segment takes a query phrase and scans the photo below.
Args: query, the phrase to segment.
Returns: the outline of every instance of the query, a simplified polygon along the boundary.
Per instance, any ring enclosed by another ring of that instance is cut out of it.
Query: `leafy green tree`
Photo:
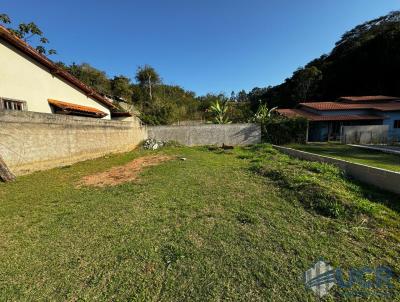
[[[112,94],[121,98],[125,99],[125,100],[130,102],[132,97],[132,93],[133,93],[131,80],[127,77],[126,77],[122,75],[118,76],[115,76],[111,81],[111,86]]]
[[[244,91],[246,90],[241,90],[237,95],[237,101],[240,102],[246,102],[248,101],[248,97],[246,92]]]
[[[156,72],[154,68],[148,65],[144,65],[146,66],[142,66],[138,67],[135,78],[138,82],[140,86],[145,87],[148,91],[149,97],[151,101],[153,97],[153,89],[155,85],[161,84],[161,79],[157,72]]]
[[[91,87],[102,93],[111,94],[111,83],[104,71],[99,70],[87,63],[77,64],[73,63],[67,67],[67,71],[68,71],[73,75],[86,84]]]
[[[316,66],[310,66],[312,67],[300,68],[293,74],[292,81],[294,86],[293,88],[294,98],[300,99],[298,100],[300,101],[308,100],[307,99],[312,93],[315,89],[318,83],[322,78],[322,73]]]
[[[52,49],[47,50],[45,46],[49,41],[43,34],[42,30],[33,22],[28,23],[21,23],[15,28],[7,28],[18,37],[28,43],[32,44],[36,44],[35,48],[39,53],[44,54],[53,55],[57,53],[56,50]],[[4,14],[0,14],[0,22],[4,24],[11,24],[12,22],[8,15],[3,13]]]

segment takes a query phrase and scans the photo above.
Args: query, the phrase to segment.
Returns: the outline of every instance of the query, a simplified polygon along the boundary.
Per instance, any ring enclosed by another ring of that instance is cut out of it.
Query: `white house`
[[[115,105],[99,93],[71,75],[59,67],[46,57],[40,54],[33,48],[0,25],[0,110],[17,110],[59,114],[65,114],[107,119],[111,119],[111,111],[116,109]]]

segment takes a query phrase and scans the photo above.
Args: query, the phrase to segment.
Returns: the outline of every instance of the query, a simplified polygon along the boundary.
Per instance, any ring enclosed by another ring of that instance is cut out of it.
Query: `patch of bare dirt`
[[[139,177],[138,176],[143,169],[147,167],[159,165],[163,162],[173,159],[173,157],[164,155],[155,155],[153,156],[146,156],[138,158],[129,163],[125,165],[112,168],[104,172],[99,173],[83,177],[78,187],[83,186],[105,187],[106,186],[115,186],[119,184],[135,180]]]

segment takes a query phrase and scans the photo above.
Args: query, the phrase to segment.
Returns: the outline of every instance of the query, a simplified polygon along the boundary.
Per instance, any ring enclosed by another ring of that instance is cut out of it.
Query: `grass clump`
[[[286,198],[298,200],[305,208],[313,211],[318,214],[332,218],[351,219],[363,214],[373,214],[375,206],[369,202],[363,195],[358,186],[347,179],[341,170],[335,166],[324,163],[311,162],[294,159],[279,153],[271,147],[263,145],[250,148],[248,154],[240,154],[238,158],[249,159],[252,164],[251,168],[253,171],[270,179],[280,186],[282,194],[286,195]]]

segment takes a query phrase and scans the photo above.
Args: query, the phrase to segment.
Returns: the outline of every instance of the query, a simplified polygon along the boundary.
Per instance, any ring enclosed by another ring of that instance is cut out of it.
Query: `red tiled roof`
[[[87,113],[91,115],[95,115],[97,117],[101,118],[107,116],[107,113],[92,107],[84,106],[71,103],[54,100],[52,99],[48,99],[49,104],[50,104],[56,107],[65,111],[71,111],[78,112]]]
[[[309,108],[316,110],[326,111],[333,110],[350,110],[365,109],[369,109],[381,111],[400,111],[400,102],[375,103],[367,103],[363,104],[357,103],[353,103],[331,102],[313,102],[311,103],[300,103],[301,106]]]
[[[278,113],[287,117],[303,117],[311,121],[345,121],[368,120],[382,120],[386,118],[382,116],[372,115],[320,115],[309,112],[299,109],[277,109]]]
[[[340,100],[356,102],[375,101],[387,101],[400,100],[400,98],[391,96],[386,96],[379,95],[375,96],[346,96],[338,98],[340,99]]]
[[[63,69],[59,67],[45,56],[41,54],[28,44],[16,36],[4,27],[5,26],[0,25],[0,37],[29,57],[33,59],[37,62],[48,68],[50,73],[59,77],[86,93],[88,97],[91,97],[96,100],[103,104],[109,108],[117,108],[112,103],[107,100],[99,93],[79,80]]]

